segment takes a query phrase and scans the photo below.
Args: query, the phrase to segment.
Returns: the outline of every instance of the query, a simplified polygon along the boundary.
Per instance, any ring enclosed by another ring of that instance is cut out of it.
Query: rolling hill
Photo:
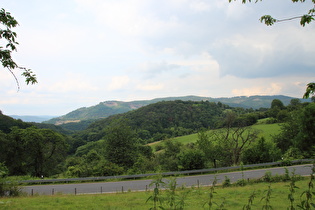
[[[280,95],[276,95],[272,96],[243,96],[227,98],[216,98],[206,97],[192,96],[176,97],[158,98],[150,100],[134,101],[129,102],[117,101],[109,101],[101,102],[95,106],[87,107],[83,107],[75,110],[65,115],[51,119],[43,123],[47,123],[59,125],[61,124],[78,122],[86,120],[95,120],[108,117],[112,115],[124,113],[129,111],[134,110],[147,105],[162,101],[173,101],[177,100],[188,101],[199,101],[220,102],[224,104],[228,105],[232,107],[237,107],[257,109],[262,108],[269,108],[271,103],[273,99],[278,99],[282,101],[284,105],[288,105],[293,97],[286,96]],[[301,99],[302,102],[306,100]]]

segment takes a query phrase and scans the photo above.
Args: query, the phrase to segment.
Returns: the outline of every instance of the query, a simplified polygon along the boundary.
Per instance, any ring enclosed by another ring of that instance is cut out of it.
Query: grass
[[[0,198],[0,209],[73,209],[149,209],[153,207],[153,202],[146,202],[147,198],[152,195],[152,191],[146,192],[134,192],[107,194],[87,195],[64,195],[42,196],[7,198]],[[243,209],[243,206],[248,203],[249,197],[255,192],[256,196],[253,202],[252,209],[261,209],[265,202],[262,198],[266,195],[269,185],[271,186],[271,194],[270,205],[275,209],[287,209],[291,203],[288,199],[289,189],[289,182],[281,182],[277,183],[262,183],[247,185],[243,187],[231,187],[223,188],[219,186],[215,188],[215,192],[212,199],[214,209],[215,209],[224,202],[224,209]],[[185,209],[204,209],[208,205],[204,205],[209,199],[210,187],[177,188],[176,192],[178,196],[188,192],[188,195],[185,199]],[[295,183],[297,187],[296,191],[294,195],[295,199],[295,205],[300,203],[300,196],[307,187],[309,179],[304,179]],[[161,191],[161,195],[165,200],[168,196],[166,191]],[[163,207],[167,208],[167,202],[164,200]]]
[[[280,133],[280,124],[276,123],[274,124],[257,124],[252,126],[252,128],[256,129],[261,131],[260,136],[260,137],[264,137],[267,142],[270,141],[272,141],[272,136],[277,134]],[[170,139],[176,141],[177,141],[183,144],[194,143],[196,142],[198,138],[198,134],[196,133],[194,134],[193,134],[177,137]],[[163,144],[163,141],[157,141],[159,142],[154,142],[147,145],[151,146],[154,151],[155,151],[155,146]],[[212,130],[208,131],[210,133],[211,131]]]
[[[277,123],[275,124],[261,124],[253,125],[252,128],[256,129],[261,131],[260,135],[261,137],[263,136],[266,140],[267,141],[271,141],[273,136],[280,133],[281,125],[282,124]]]

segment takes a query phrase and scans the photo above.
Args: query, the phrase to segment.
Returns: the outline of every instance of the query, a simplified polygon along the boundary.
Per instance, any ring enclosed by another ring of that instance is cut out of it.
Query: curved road
[[[152,180],[152,179],[148,180],[121,181],[117,182],[101,182],[91,183],[69,184],[47,185],[42,185],[26,186],[22,187],[22,191],[28,193],[29,195],[34,194],[52,195],[57,193],[68,194],[110,193],[126,191],[130,190],[133,191],[142,191],[146,190],[153,189],[153,186],[149,186]],[[312,164],[307,164],[305,165],[300,165],[285,167],[270,168],[266,169],[251,170],[243,171],[243,176],[241,171],[233,172],[202,175],[181,177],[177,177],[177,183],[179,187],[183,185],[188,186],[197,186],[198,184],[201,186],[206,186],[211,185],[216,176],[218,185],[225,180],[225,175],[229,178],[232,184],[243,177],[246,179],[255,179],[263,177],[268,170],[274,175],[278,174],[279,175],[285,174],[285,168],[289,169],[290,175],[295,169],[295,174],[304,176],[312,174]]]

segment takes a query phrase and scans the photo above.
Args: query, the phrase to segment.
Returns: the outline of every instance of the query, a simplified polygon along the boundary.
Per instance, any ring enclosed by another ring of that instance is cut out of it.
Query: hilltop
[[[177,100],[188,101],[199,101],[220,102],[224,104],[228,105],[232,107],[237,107],[257,109],[262,108],[270,108],[271,101],[275,99],[278,99],[282,101],[284,105],[288,105],[293,97],[286,96],[280,95],[276,95],[272,96],[241,96],[228,98],[228,97],[215,98],[207,97],[192,96],[174,97],[158,98],[150,100],[145,100],[125,102],[121,101],[105,101],[93,106],[89,107],[83,107],[75,110],[65,115],[48,120],[43,123],[46,123],[59,125],[69,123],[74,123],[88,120],[90,121],[109,117],[109,116],[123,113],[140,108],[147,105],[162,101],[173,101]],[[303,99],[300,100],[303,101]]]

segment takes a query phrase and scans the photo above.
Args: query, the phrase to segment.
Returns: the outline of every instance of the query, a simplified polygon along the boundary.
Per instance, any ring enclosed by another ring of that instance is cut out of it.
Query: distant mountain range
[[[271,104],[272,100],[277,99],[281,100],[284,105],[288,105],[293,97],[286,96],[280,95],[275,95],[273,96],[242,96],[227,98],[216,98],[206,97],[192,96],[176,97],[158,98],[150,100],[133,101],[129,102],[117,101],[109,101],[101,102],[95,106],[87,107],[83,107],[73,111],[65,115],[59,117],[53,118],[43,122],[45,123],[54,124],[58,125],[68,123],[79,122],[85,120],[94,120],[98,119],[105,118],[111,115],[123,113],[133,110],[137,109],[146,105],[162,101],[172,101],[176,100],[191,101],[201,101],[220,102],[228,105],[232,107],[237,107],[258,109],[261,108],[269,108]],[[302,102],[311,100],[309,100],[300,99]]]
[[[25,122],[33,122],[40,123],[44,121],[46,121],[50,119],[58,117],[59,116],[45,116],[47,115],[39,116],[23,115],[11,115],[9,116],[15,119],[19,119]]]

